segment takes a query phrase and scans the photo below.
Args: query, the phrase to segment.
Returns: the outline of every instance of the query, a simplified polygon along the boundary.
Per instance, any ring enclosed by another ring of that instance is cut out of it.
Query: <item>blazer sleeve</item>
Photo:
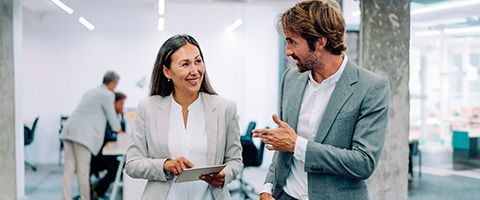
[[[115,98],[114,94],[110,92],[106,95],[105,95],[103,100],[102,101],[102,108],[105,114],[109,124],[110,124],[113,131],[117,131],[121,129],[120,123],[119,122],[116,117],[116,114],[114,106]]]
[[[275,171],[275,165],[277,161],[278,153],[279,152],[275,151],[272,161],[269,167],[269,171],[267,173],[264,184],[265,183],[269,183],[273,184],[274,183]],[[283,99],[284,87],[287,77],[288,74],[292,68],[290,68],[285,71],[285,72],[282,79],[280,89],[280,104],[279,102],[280,108],[279,107],[280,112],[279,115],[282,120],[286,120],[284,119],[283,118],[283,112],[282,114],[283,107],[282,109],[283,103]]]
[[[167,158],[156,159],[148,157],[148,150],[146,138],[146,127],[145,120],[146,116],[145,111],[145,107],[141,100],[137,110],[137,117],[136,117],[134,130],[131,139],[131,143],[127,151],[126,158],[126,163],[125,168],[128,175],[134,178],[138,178],[159,181],[166,181],[172,179],[173,175],[164,172],[163,165]]]
[[[390,94],[388,81],[383,78],[376,80],[368,90],[360,108],[360,113],[355,126],[352,137],[352,149],[341,149],[327,144],[323,144],[312,141],[308,141],[306,156],[305,171],[312,173],[324,173],[335,174],[358,179],[367,179],[373,172],[378,162],[384,143],[387,130],[388,120],[389,100]]]
[[[236,107],[236,105],[232,102],[228,107],[226,115],[229,118],[226,120],[227,124],[226,142],[224,162],[227,166],[223,170],[225,174],[225,181],[224,185],[226,185],[235,179],[240,172],[243,167],[242,156],[242,147],[240,141],[240,137],[238,117]]]

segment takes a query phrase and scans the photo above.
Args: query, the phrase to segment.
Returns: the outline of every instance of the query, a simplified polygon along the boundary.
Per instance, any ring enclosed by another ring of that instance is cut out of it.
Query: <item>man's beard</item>
[[[291,57],[293,58],[297,61],[297,65],[299,72],[303,73],[304,72],[311,70],[315,68],[322,68],[319,58],[312,54],[308,55],[310,56],[305,57],[305,59],[301,60],[297,57],[295,55]]]

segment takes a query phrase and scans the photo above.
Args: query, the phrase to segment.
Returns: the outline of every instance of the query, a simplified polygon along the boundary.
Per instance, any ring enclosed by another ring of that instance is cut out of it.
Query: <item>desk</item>
[[[479,154],[480,148],[479,150],[480,144],[480,129],[463,129],[461,130],[452,130],[452,136],[453,158],[453,166],[454,170],[462,170],[469,169],[473,167],[480,167],[480,158]]]
[[[119,187],[122,187],[123,184],[121,179],[121,175],[124,167],[125,161],[125,156],[127,148],[128,148],[124,140],[126,140],[127,139],[125,134],[121,134],[117,135],[117,142],[108,142],[104,147],[102,150],[102,154],[105,156],[116,156],[119,161],[119,163],[118,167],[113,186],[112,193],[110,197],[110,200],[115,200],[118,192]]]

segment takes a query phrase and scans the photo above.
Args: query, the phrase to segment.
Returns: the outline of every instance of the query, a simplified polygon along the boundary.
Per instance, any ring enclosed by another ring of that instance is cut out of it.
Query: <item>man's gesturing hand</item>
[[[273,121],[280,127],[272,129],[257,129],[253,130],[253,136],[256,137],[261,138],[264,143],[267,144],[267,150],[276,150],[290,152],[294,152],[295,148],[295,144],[297,137],[296,132],[286,123],[280,120],[277,115],[272,115]]]

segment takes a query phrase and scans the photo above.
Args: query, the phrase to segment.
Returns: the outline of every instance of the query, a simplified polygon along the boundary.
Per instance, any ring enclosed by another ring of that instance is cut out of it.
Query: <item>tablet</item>
[[[192,181],[201,180],[200,177],[202,175],[207,175],[213,173],[219,173],[226,165],[224,164],[222,165],[217,165],[202,167],[186,169],[179,175],[177,177],[174,182],[176,183],[187,182]]]

